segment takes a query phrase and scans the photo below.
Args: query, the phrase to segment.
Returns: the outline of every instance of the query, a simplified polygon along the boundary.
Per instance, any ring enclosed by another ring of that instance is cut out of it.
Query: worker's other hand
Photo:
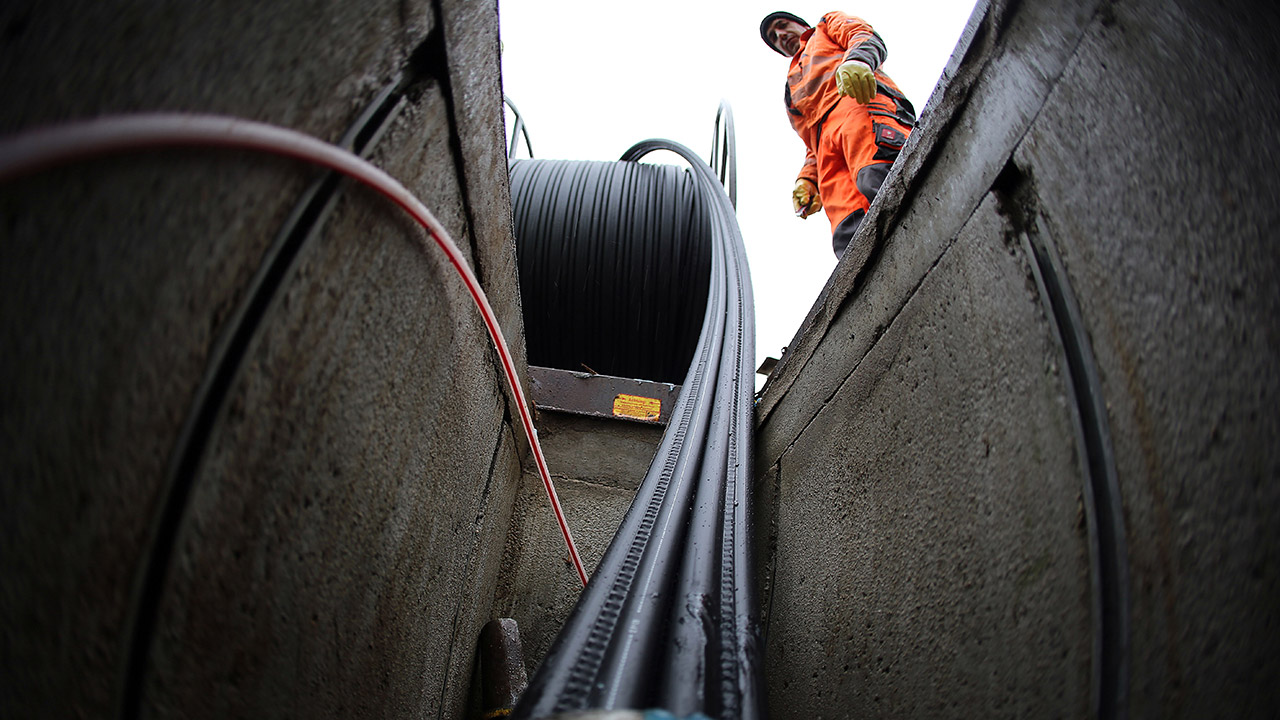
[[[867,64],[856,60],[849,60],[840,65],[836,70],[835,75],[837,90],[840,95],[853,97],[860,104],[867,104],[876,95],[876,81],[874,73]]]
[[[792,195],[793,205],[796,215],[803,219],[821,210],[823,206],[816,185],[811,181],[805,178],[800,178],[796,182]]]

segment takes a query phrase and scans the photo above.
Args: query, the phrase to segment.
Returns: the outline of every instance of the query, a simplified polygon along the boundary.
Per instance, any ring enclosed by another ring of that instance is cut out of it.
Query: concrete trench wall
[[[536,420],[539,436],[568,523],[589,577],[603,556],[648,469],[665,428],[658,425],[540,410]],[[540,476],[527,471],[520,487],[494,602],[494,616],[510,617],[518,621],[526,666],[530,676],[540,664],[580,596],[583,587],[569,562],[564,540],[549,506]]]
[[[273,289],[237,360],[220,344],[243,320],[239,312],[299,199],[324,173],[292,161],[243,152],[166,150],[81,162],[0,185],[1,476],[0,715],[7,717],[109,717],[134,708],[151,717],[462,717],[466,714],[476,636],[488,614],[521,472],[520,448],[485,329],[452,270],[415,225],[388,203],[349,183],[287,271],[265,285]],[[470,258],[523,365],[501,115],[496,2],[248,3],[16,2],[0,7],[0,133],[109,113],[168,110],[223,114],[271,122],[335,142],[386,87],[400,98],[369,157],[423,199]],[[183,431],[207,396],[216,411],[207,425]],[[228,369],[225,393],[202,389],[219,366]],[[183,447],[202,447],[189,467],[176,467]],[[166,571],[148,585],[147,567],[159,558]]]
[[[771,712],[775,718],[1090,715],[1097,675],[1124,680],[1109,696],[1133,717],[1273,716],[1277,706],[1277,385],[1277,181],[1276,10],[1252,2],[983,2],[872,215],[763,392],[757,445]],[[412,224],[366,191],[347,186],[272,293],[203,429],[195,465],[177,466],[191,421],[257,275],[318,170],[250,153],[162,151],[84,162],[0,186],[0,339],[0,518],[0,713],[7,717],[109,717],[134,706],[153,716],[466,716],[476,634],[491,615],[520,617],[533,670],[577,592],[535,478],[521,473],[521,450],[483,328],[447,267]],[[0,133],[115,111],[186,110],[261,119],[336,141],[388,85],[402,97],[370,156],[425,201],[472,259],[517,354],[522,344],[501,127],[496,5],[484,3],[205,3],[198,7],[113,2],[9,2],[0,9]],[[637,478],[591,466],[593,452],[646,464],[657,435],[620,437],[565,419],[545,418],[544,438],[589,568],[600,557]],[[1086,491],[1081,387],[1098,392],[1124,528],[1127,672],[1101,667],[1096,643],[1094,509]],[[1097,381],[1073,377],[1059,317],[1041,278],[1046,266],[1060,269]],[[159,583],[143,581],[156,558],[167,559]],[[150,606],[151,633],[140,643],[138,618]],[[175,485],[190,488],[176,509],[165,504]]]
[[[1244,2],[993,2],[980,3],[943,80],[876,206],[768,383],[759,405],[758,481],[772,717],[778,718],[907,717],[1272,717],[1280,706],[1280,596],[1276,563],[1280,545],[1280,300],[1275,233],[1280,207],[1275,79],[1280,15],[1273,7]],[[1092,507],[1085,472],[1114,473],[1124,543],[1091,550],[1091,532],[1103,510]],[[1124,576],[1121,623],[1095,607],[1095,575],[1108,552],[1118,555]],[[1071,327],[1082,330],[1094,377],[1081,376],[1068,361]],[[1065,316],[1047,297],[1043,268],[1054,269],[1071,296]],[[1103,430],[1101,456],[1082,439],[1082,427]],[[1080,409],[1087,392],[1096,392],[1101,423]],[[1094,645],[1100,621],[1117,633]]]

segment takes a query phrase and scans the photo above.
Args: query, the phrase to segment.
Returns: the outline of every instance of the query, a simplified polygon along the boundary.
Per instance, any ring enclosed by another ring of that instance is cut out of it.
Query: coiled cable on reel
[[[711,227],[706,202],[689,170],[674,166],[635,163],[521,159],[510,164],[511,192],[529,363],[533,365],[674,383],[682,383],[696,344],[705,311],[711,263]]]

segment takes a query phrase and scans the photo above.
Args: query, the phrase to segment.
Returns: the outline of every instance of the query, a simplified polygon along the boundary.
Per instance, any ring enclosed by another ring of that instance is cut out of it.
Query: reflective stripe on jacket
[[[893,81],[879,69],[887,54],[883,40],[865,20],[839,12],[826,13],[816,26],[801,35],[802,49],[792,58],[786,86],[785,105],[792,125],[807,147],[806,159],[798,176],[817,182],[816,160],[814,154],[821,122],[840,98],[833,80],[835,70],[848,59],[865,62],[875,73],[880,91],[867,107],[872,112],[896,113],[895,99],[885,94],[886,88],[892,95],[902,95]]]

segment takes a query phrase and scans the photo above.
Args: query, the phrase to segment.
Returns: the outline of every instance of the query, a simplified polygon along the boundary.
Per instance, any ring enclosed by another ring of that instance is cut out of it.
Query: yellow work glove
[[[840,95],[853,97],[860,104],[867,104],[876,95],[876,81],[874,73],[868,65],[860,61],[854,60],[849,60],[840,65],[835,71],[835,79],[837,90]]]
[[[793,207],[797,216],[803,219],[821,210],[823,206],[816,186],[812,181],[805,178],[799,178],[796,182],[792,195]]]

